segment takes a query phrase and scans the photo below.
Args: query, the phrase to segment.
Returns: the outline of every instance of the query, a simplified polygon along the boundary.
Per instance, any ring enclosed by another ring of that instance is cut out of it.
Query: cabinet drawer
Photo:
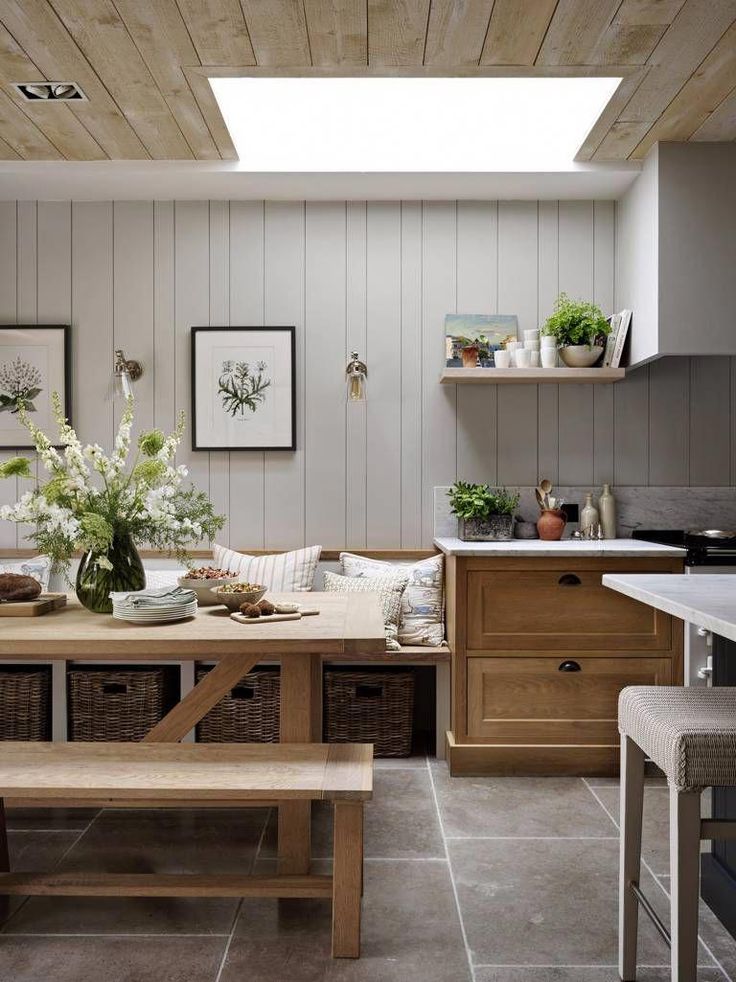
[[[528,656],[509,655],[489,658],[468,658],[467,693],[468,737],[500,743],[584,743],[617,742],[617,701],[620,690],[628,685],[672,684],[672,661],[668,658],[614,656],[610,657]]]
[[[651,651],[668,650],[671,645],[671,621],[669,616],[603,586],[601,582],[604,569],[568,569],[557,567],[520,570],[472,570],[467,573],[467,649],[472,650],[612,650]]]

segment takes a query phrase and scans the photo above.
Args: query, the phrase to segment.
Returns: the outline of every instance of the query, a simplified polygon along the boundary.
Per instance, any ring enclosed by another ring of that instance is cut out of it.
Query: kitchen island
[[[603,578],[604,585],[614,591],[676,617],[693,623],[713,633],[713,661],[711,681],[714,686],[736,686],[736,574],[705,574],[700,576],[622,575],[608,575]],[[710,851],[702,856],[701,890],[703,898],[730,932],[736,937],[736,841],[714,841]],[[713,793],[712,818],[736,820],[736,788],[714,788]]]
[[[682,572],[685,550],[638,540],[512,540],[505,542],[466,542],[456,538],[437,537],[434,543],[446,556],[447,637],[452,653],[452,724],[447,736],[447,757],[452,774],[616,775],[619,757],[616,712],[618,694],[625,685],[682,683],[682,625],[673,616],[603,588],[601,580],[605,573],[648,573],[666,576]]]

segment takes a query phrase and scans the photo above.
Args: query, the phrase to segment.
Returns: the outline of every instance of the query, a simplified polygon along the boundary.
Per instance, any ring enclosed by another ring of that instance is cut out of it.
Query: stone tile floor
[[[0,982],[336,982],[616,982],[617,781],[567,778],[450,778],[443,763],[416,756],[408,760],[377,762],[375,798],[367,808],[363,956],[359,961],[333,961],[329,956],[330,904],[319,901],[267,901],[52,898],[12,899],[0,935]],[[11,861],[16,869],[151,871],[270,870],[274,865],[275,825],[269,810],[202,810],[9,812]],[[668,879],[666,787],[655,779],[646,788],[643,885],[655,904],[666,914]],[[736,982],[736,943],[702,905],[699,982]],[[667,949],[643,917],[640,940],[641,982],[667,982]],[[329,808],[314,806],[315,869],[328,870],[331,834]]]

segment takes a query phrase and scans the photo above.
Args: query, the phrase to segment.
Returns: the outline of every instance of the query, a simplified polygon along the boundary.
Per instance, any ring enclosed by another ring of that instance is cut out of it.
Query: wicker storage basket
[[[373,743],[375,757],[405,757],[411,754],[414,699],[414,676],[412,672],[381,673],[325,671],[325,724],[328,743]]]
[[[197,725],[197,740],[204,743],[237,742],[271,743],[279,741],[280,697],[280,676],[278,671],[263,671],[248,673]],[[207,674],[208,669],[197,669],[198,682]]]
[[[164,715],[163,706],[164,673],[162,669],[141,671],[123,670],[119,671],[76,669],[68,673],[69,689],[70,739],[74,741],[140,741]]]
[[[50,707],[50,671],[46,669],[32,671],[0,671],[0,741],[44,741],[49,739]]]

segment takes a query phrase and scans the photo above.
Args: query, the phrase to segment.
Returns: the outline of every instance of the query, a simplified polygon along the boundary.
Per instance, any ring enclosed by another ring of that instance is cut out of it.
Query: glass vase
[[[112,601],[109,595],[111,591],[133,591],[145,588],[146,579],[142,561],[130,534],[126,532],[115,532],[111,545],[105,552],[90,550],[82,556],[76,578],[76,594],[81,604],[91,611],[97,613],[112,613]]]

